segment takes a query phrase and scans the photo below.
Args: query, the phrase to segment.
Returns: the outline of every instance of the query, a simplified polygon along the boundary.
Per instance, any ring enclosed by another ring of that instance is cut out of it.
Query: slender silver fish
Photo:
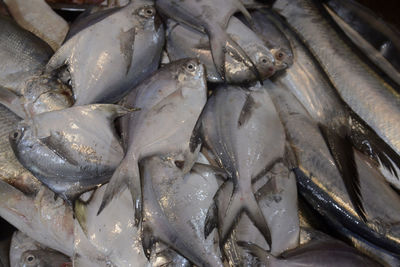
[[[331,81],[339,93],[341,97],[358,116],[363,120],[398,154],[400,154],[400,140],[399,136],[400,128],[400,95],[390,86],[380,79],[376,73],[354,53],[348,45],[343,41],[341,37],[329,23],[325,17],[321,14],[317,3],[310,0],[279,0],[274,3],[274,8],[285,17],[290,25],[299,35],[322,66]]]

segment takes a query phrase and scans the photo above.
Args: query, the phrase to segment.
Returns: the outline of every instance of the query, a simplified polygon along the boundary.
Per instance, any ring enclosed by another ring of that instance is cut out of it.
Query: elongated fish
[[[266,91],[261,89],[253,91],[247,91],[241,87],[227,86],[220,86],[208,101],[199,126],[205,146],[213,153],[219,166],[225,170],[230,178],[220,187],[214,198],[215,202],[209,209],[205,231],[206,237],[218,225],[221,246],[225,243],[235,224],[239,219],[242,213],[246,213],[264,237],[271,248],[271,234],[264,216],[254,194],[251,182],[253,178],[270,169],[281,160],[284,152],[284,132],[274,107]]]
[[[397,63],[398,69],[394,68],[396,67],[395,62],[390,61],[390,56],[386,55],[387,50],[391,50],[392,46],[390,41],[388,40],[379,47],[375,47],[366,39],[355,29],[343,19],[332,9],[328,5],[324,5],[329,14],[335,22],[359,49],[385,74],[396,83],[400,86],[400,62],[399,58]],[[377,34],[375,31],[373,35]],[[391,56],[395,58],[397,56]]]
[[[195,57],[199,58],[200,62],[206,66],[208,82],[223,82],[214,64],[207,35],[203,34],[178,23],[169,20],[167,24],[168,25],[167,34],[167,52],[171,60],[175,60],[190,57]],[[274,58],[269,50],[251,29],[247,27],[236,18],[232,17],[226,30],[227,34],[238,43],[249,56],[256,66],[259,71],[262,78],[267,78],[275,73]],[[243,83],[256,80],[257,78],[244,64],[228,54],[225,59],[225,80],[230,83]]]
[[[53,10],[50,7],[44,0],[33,0],[29,1],[21,0],[4,0],[11,14],[20,26],[29,31],[48,43],[55,52],[60,47],[68,31],[69,27],[67,22]]]
[[[160,157],[153,157],[145,159],[141,162],[143,174],[143,206],[142,241],[144,251],[149,258],[156,241],[164,243],[179,253],[197,266],[223,266],[220,257],[218,247],[214,246],[214,237],[205,238],[203,233],[207,210],[213,200],[213,196],[218,188],[216,177],[210,173],[204,172],[188,174],[184,175],[181,169],[176,166],[173,161],[169,160],[168,154]]]
[[[239,0],[220,0],[216,1],[210,0],[204,0],[200,2],[195,0],[180,1],[176,0],[156,0],[155,5],[160,12],[176,21],[181,22],[208,35],[214,63],[217,70],[220,75],[221,79],[225,80],[226,75],[225,64],[225,53],[231,53],[233,57],[242,62],[250,69],[259,80],[261,79],[259,72],[255,65],[240,45],[229,36],[226,31],[229,21],[234,13],[241,12],[250,20],[250,16],[247,10]]]
[[[114,13],[109,11],[104,17],[92,25],[90,20],[88,26],[74,35],[56,52],[47,65],[47,71],[52,71],[66,65],[68,69],[75,99],[75,105],[82,105],[94,103],[113,103],[119,100],[138,84],[158,68],[160,58],[164,41],[164,29],[151,2],[142,0],[133,2],[122,8],[117,8]]]
[[[400,154],[400,140],[398,134],[400,130],[400,95],[394,91],[394,89],[380,79],[351,49],[323,16],[320,12],[316,3],[310,0],[280,0],[275,2],[274,6],[287,20],[290,25],[299,35],[322,66],[342,98],[356,114],[370,126],[397,154]]]
[[[353,207],[340,173],[318,126],[292,94],[284,86],[277,86],[267,81],[266,85],[279,113],[281,119],[284,125],[288,140],[296,156],[295,170],[299,191],[314,208],[324,217],[353,232],[368,241],[395,255],[400,255],[399,231],[400,215],[397,211],[400,207],[400,198],[386,182],[369,157],[364,155],[359,152],[355,152],[354,157],[359,175],[360,187],[360,192],[363,197],[362,204],[365,210],[366,221],[362,220]]]
[[[127,114],[130,110],[117,105],[107,104],[96,104],[92,105],[73,107],[64,110],[42,113],[29,120],[20,121],[10,136],[10,142],[15,154],[21,163],[28,169],[42,182],[55,192],[68,201],[72,201],[81,194],[96,187],[101,184],[107,182],[123,157],[123,150],[116,133],[113,122],[117,117]]]
[[[206,94],[207,90],[204,66],[194,59],[185,59],[170,63],[159,70],[128,95],[124,101],[126,106],[137,106],[140,110],[128,116],[122,124],[124,141],[127,147],[125,157],[113,175],[107,188],[102,205],[99,212],[127,185],[131,191],[134,201],[136,222],[140,222],[141,210],[141,186],[138,162],[143,158],[156,154],[162,154],[169,153],[177,166],[187,173],[193,165],[200,147],[196,138],[191,138],[197,120],[206,102]]]

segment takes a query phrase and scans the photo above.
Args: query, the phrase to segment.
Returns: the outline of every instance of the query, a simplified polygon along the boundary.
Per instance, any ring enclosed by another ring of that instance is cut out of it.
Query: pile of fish
[[[3,0],[0,4],[0,214],[0,266],[373,266],[400,266],[400,33],[369,10],[351,0],[280,0],[263,2],[234,0],[142,0],[120,1],[85,1]]]

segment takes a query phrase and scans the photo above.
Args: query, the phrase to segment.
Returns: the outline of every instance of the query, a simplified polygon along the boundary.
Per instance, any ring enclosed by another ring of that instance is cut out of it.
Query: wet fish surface
[[[15,129],[10,135],[10,142],[15,154],[21,163],[28,169],[42,182],[55,192],[68,201],[73,201],[81,194],[96,187],[101,184],[107,182],[123,157],[123,150],[113,124],[114,120],[118,117],[126,114],[132,111],[119,106],[110,104],[95,104],[93,105],[73,107],[64,110],[42,113],[31,119],[19,122]]]
[[[135,1],[124,7],[108,13],[105,17],[93,24],[89,21],[88,26],[74,35],[56,52],[47,65],[47,71],[55,71],[66,64],[69,73],[75,100],[75,105],[82,105],[96,103],[113,103],[119,100],[150,74],[154,72],[158,67],[164,41],[164,30],[151,1]]]

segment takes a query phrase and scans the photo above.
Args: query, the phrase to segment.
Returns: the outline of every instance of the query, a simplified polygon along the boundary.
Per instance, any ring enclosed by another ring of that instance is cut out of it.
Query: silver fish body
[[[141,159],[152,155],[168,153],[182,169],[185,174],[191,169],[199,151],[199,144],[192,143],[192,133],[197,120],[206,102],[206,94],[207,90],[204,66],[194,59],[185,59],[170,63],[159,70],[128,95],[124,101],[125,106],[135,106],[141,109],[123,119],[123,138],[126,145],[126,154],[107,186],[103,204],[101,210],[119,192],[128,185],[133,196],[136,209],[135,215],[140,222],[141,193],[139,168],[138,163]]]
[[[386,182],[369,158],[359,152],[355,152],[355,159],[357,170],[359,174],[362,202],[366,212],[366,223],[360,219],[354,209],[340,174],[318,127],[295,97],[285,87],[266,82],[285,128],[286,133],[297,159],[297,166],[296,173],[299,191],[322,216],[331,220],[372,243],[382,247],[388,253],[399,254],[399,231],[398,226],[400,219],[399,213],[395,212],[400,204],[399,197]],[[376,196],[376,192],[380,192],[378,200]]]
[[[221,186],[215,197],[215,202],[209,211],[208,221],[205,232],[209,233],[218,224],[221,245],[227,240],[235,222],[243,212],[247,214],[264,237],[268,244],[271,244],[270,230],[255,197],[251,183],[252,179],[264,171],[266,172],[282,159],[284,152],[284,132],[274,107],[266,91],[261,88],[252,88],[253,90],[247,91],[241,87],[227,86],[220,86],[208,101],[201,120],[201,130],[205,146],[213,153],[219,166],[225,169],[230,179]]]
[[[171,60],[175,60],[190,57],[195,57],[199,58],[200,62],[206,66],[208,82],[221,82],[223,81],[216,68],[213,59],[211,49],[210,49],[208,36],[197,31],[189,28],[185,25],[181,25],[169,19],[167,33],[167,52]],[[239,44],[255,64],[260,73],[263,80],[274,74],[275,70],[274,62],[274,58],[269,50],[258,36],[235,17],[232,17],[226,29],[227,34]],[[246,65],[227,54],[225,63],[225,80],[230,83],[243,83],[256,80],[257,78],[249,69]]]
[[[191,262],[197,266],[223,266],[218,250],[214,245],[214,237],[204,238],[204,227],[207,210],[218,187],[215,175],[204,173],[193,173],[185,175],[166,155],[161,157],[151,157],[142,161],[143,171],[143,213],[142,232],[143,248],[145,252],[149,256],[156,241],[164,243],[185,257]]]
[[[84,192],[90,190],[107,181],[123,157],[123,150],[112,123],[116,117],[129,113],[129,110],[112,104],[96,104],[98,105],[80,106],[62,110],[43,113],[37,115],[31,119],[21,121],[16,128],[10,135],[10,141],[16,156],[22,164],[51,189],[68,201],[72,200]]]
[[[47,71],[52,71],[67,64],[75,100],[75,105],[82,105],[96,103],[113,103],[119,100],[138,84],[158,68],[160,58],[164,41],[164,29],[151,2],[147,1],[136,1],[118,10],[77,33],[73,36],[56,52],[47,65]]]
[[[400,95],[394,91],[394,89],[379,78],[373,70],[359,58],[341,38],[338,34],[325,18],[321,15],[316,4],[311,1],[305,0],[298,0],[294,1],[286,0],[279,0],[274,4],[274,8],[278,10],[287,20],[290,25],[299,35],[322,66],[341,97],[354,112],[363,120],[398,154],[400,154],[400,141],[398,133],[400,130]]]

